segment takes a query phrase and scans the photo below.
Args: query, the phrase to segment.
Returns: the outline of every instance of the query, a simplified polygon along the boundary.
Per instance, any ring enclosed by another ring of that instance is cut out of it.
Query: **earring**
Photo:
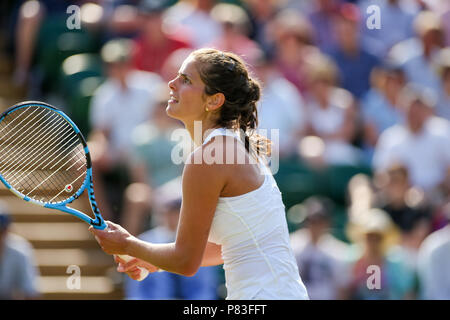
[[[209,108],[207,107],[205,108],[206,112],[209,112]]]

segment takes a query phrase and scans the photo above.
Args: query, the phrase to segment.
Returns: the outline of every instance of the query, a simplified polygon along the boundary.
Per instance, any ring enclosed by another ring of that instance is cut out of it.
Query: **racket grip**
[[[140,270],[140,275],[138,279],[135,280],[140,281],[141,281],[145,279],[148,276],[149,272],[148,270],[142,267],[138,267]],[[128,255],[118,255],[118,257],[119,257],[126,262],[128,262],[135,258]]]

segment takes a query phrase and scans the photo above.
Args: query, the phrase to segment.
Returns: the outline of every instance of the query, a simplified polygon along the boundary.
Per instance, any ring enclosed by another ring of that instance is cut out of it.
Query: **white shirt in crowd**
[[[310,299],[315,300],[334,300],[339,299],[339,292],[348,286],[350,278],[349,256],[350,250],[347,244],[337,239],[330,234],[324,234],[319,240],[317,244],[313,244],[308,229],[303,228],[293,232],[290,236],[290,240],[302,280],[307,288]]]
[[[110,156],[113,160],[117,160],[126,155],[131,150],[131,134],[136,126],[150,119],[152,108],[155,104],[158,90],[160,90],[163,81],[159,75],[153,73],[140,71],[133,71],[127,79],[128,89],[124,91],[117,81],[111,79],[102,84],[97,90],[91,102],[90,119],[93,130],[105,130],[110,132],[110,148],[108,151]]]
[[[417,134],[413,134],[406,126],[400,125],[396,125],[386,130],[382,133],[376,146],[373,161],[373,166],[378,172],[387,169],[391,166],[397,164],[405,165],[409,172],[412,184],[428,191],[440,184],[444,179],[450,166],[450,124],[447,120],[436,117],[431,117],[426,123],[422,131]]]
[[[348,91],[340,88],[335,88],[330,92],[329,105],[325,108],[321,108],[315,99],[308,99],[306,104],[307,120],[312,128],[319,136],[323,137],[334,134],[341,130],[345,123],[346,114],[353,101],[352,97]],[[324,159],[327,163],[337,165],[356,165],[360,160],[360,152],[347,141],[340,139],[331,139],[324,139],[325,144]]]
[[[181,32],[186,36],[191,44],[196,48],[201,48],[214,41],[222,35],[222,26],[206,12],[197,9],[191,4],[185,1],[181,1],[167,9],[164,15],[164,20],[163,24],[165,31],[176,34]]]
[[[296,138],[297,132],[299,132],[304,128],[305,122],[304,102],[296,87],[283,77],[274,74],[266,81],[265,85],[262,89],[262,97],[258,106],[258,123],[259,133],[271,139],[275,148],[279,148],[280,152],[287,153],[295,148],[295,143],[298,142]],[[278,142],[270,132],[274,129],[279,130],[279,140]]]

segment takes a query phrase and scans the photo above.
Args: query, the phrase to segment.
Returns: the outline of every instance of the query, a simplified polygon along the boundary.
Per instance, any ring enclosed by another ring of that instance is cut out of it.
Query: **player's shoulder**
[[[245,153],[245,149],[242,148],[243,144],[237,137],[225,135],[219,135],[211,138],[210,140],[194,149],[189,156],[185,164],[199,164],[199,160],[202,159],[204,164],[216,165],[219,164],[224,164],[227,153]]]
[[[217,178],[224,177],[231,173],[236,164],[245,163],[247,155],[243,145],[236,137],[224,136],[215,136],[204,144],[194,149],[187,158],[185,165],[185,172],[190,175],[199,175],[203,176],[208,175]]]

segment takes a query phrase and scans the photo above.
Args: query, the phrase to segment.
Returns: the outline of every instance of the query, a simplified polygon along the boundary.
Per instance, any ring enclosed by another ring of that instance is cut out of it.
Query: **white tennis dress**
[[[288,300],[309,299],[306,289],[300,278],[298,268],[290,245],[284,206],[279,189],[269,169],[261,161],[260,164],[265,173],[264,183],[257,189],[239,196],[231,197],[219,197],[209,236],[209,241],[221,245],[224,264],[227,292],[227,300],[238,300],[263,299],[270,300],[283,299]],[[220,128],[212,131],[202,144],[209,142],[214,136],[234,136],[237,140],[242,142],[237,133],[228,129]]]

